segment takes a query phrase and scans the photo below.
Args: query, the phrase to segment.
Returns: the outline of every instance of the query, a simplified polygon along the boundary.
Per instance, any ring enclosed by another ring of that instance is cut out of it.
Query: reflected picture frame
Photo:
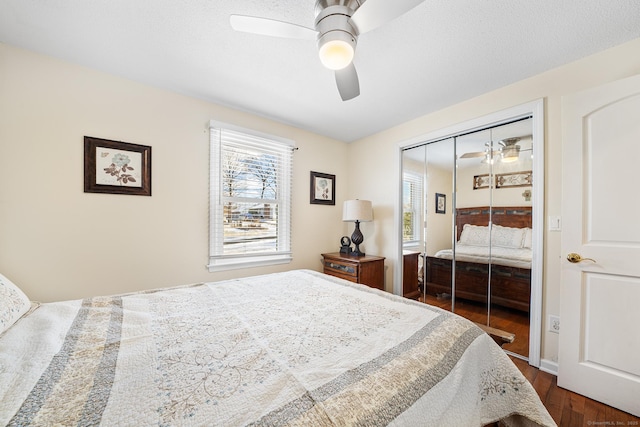
[[[533,185],[532,170],[515,172],[508,173],[496,174],[496,189],[505,188],[526,187],[530,187]]]
[[[445,214],[446,212],[446,195],[444,194],[439,193],[435,193],[435,213],[440,214]]]

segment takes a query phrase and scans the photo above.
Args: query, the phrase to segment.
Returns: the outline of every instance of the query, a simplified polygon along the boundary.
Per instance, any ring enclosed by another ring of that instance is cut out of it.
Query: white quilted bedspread
[[[529,383],[497,345],[473,324],[457,316],[429,306],[310,271],[297,271],[141,293],[44,304],[0,337],[0,425],[211,426],[384,426],[480,426],[502,419],[508,425],[555,425]]]

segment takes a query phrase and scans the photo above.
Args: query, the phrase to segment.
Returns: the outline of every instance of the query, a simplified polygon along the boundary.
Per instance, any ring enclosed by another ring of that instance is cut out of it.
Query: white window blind
[[[423,183],[423,179],[420,174],[411,172],[403,172],[403,244],[409,244],[420,241],[421,208],[422,204]]]
[[[231,125],[212,121],[210,127],[210,254],[209,271],[283,263],[291,261],[291,186],[293,142],[282,138],[266,135]]]

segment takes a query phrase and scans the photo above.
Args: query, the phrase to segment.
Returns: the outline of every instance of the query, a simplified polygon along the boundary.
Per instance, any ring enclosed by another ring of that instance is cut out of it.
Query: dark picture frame
[[[446,212],[446,195],[444,194],[439,193],[435,193],[435,213],[440,214],[445,214]]]
[[[310,174],[310,203],[312,204],[335,205],[335,175],[311,171]]]
[[[93,193],[124,194],[134,195],[151,196],[151,147],[147,146],[86,136],[84,136],[84,193]]]

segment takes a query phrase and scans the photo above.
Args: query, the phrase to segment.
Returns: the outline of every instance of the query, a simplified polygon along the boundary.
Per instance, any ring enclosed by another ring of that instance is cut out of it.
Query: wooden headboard
[[[523,206],[519,207],[486,207],[460,208],[456,209],[456,218],[457,236],[456,240],[459,240],[464,224],[469,224],[481,226],[487,226],[489,222],[489,214],[491,209],[492,215],[492,220],[494,225],[500,225],[506,227],[522,228],[527,227],[532,228],[532,208]]]

